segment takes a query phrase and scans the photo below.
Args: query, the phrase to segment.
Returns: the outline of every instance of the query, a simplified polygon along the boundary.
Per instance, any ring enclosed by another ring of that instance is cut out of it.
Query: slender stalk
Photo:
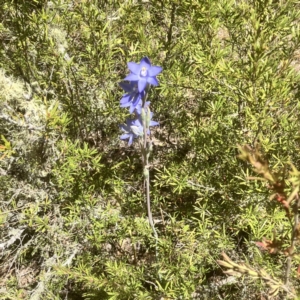
[[[151,226],[157,244],[157,240],[158,236],[154,225],[151,208],[150,193],[150,185],[149,172],[148,167],[149,169],[148,160],[148,156],[146,153],[145,158],[145,160],[144,169],[146,169],[145,171],[148,173],[146,177],[145,175],[146,191],[146,200],[148,217],[150,226]]]
[[[152,229],[155,240],[156,246],[156,258],[158,254],[157,249],[157,247],[158,236],[154,225],[151,208],[150,193],[150,186],[149,167],[150,145],[151,142],[148,141],[147,132],[149,128],[146,125],[146,120],[148,112],[146,111],[150,108],[146,108],[146,101],[148,93],[148,87],[147,87],[144,99],[143,100],[143,109],[145,113],[146,116],[143,121],[143,131],[144,129],[143,135],[142,152],[142,156],[144,176],[144,184],[146,188],[146,199],[147,211],[149,223]]]

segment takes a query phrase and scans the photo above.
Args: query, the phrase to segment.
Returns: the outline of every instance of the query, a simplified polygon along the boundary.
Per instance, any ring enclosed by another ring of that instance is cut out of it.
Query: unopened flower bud
[[[151,112],[149,108],[147,109],[146,120],[146,128],[149,128],[150,123],[151,119]]]
[[[130,126],[131,129],[134,134],[138,136],[142,136],[143,134],[143,133],[140,129],[139,127],[135,126]]]
[[[146,113],[144,108],[142,108],[141,111],[141,118],[143,126],[147,125],[146,124]]]

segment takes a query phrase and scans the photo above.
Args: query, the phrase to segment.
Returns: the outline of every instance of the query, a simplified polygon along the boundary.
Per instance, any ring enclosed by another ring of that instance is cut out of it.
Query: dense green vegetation
[[[300,2],[295,0],[209,0],[159,1],[129,0],[125,1],[77,0],[0,0],[0,272],[0,300],[43,299],[233,299],[290,299],[299,296],[300,252],[299,191],[300,181],[299,129],[300,121]],[[119,140],[121,125],[128,113],[118,104],[123,92],[117,84],[128,74],[127,61],[138,62],[147,55],[154,65],[163,66],[163,71],[158,77],[160,85],[151,91],[151,107],[160,126],[152,130],[153,148],[150,171],[152,211],[158,236],[157,245],[147,218],[141,158],[138,147]]]

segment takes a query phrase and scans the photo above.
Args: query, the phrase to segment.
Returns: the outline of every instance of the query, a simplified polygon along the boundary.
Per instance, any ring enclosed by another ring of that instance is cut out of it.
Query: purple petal
[[[141,70],[144,66],[148,71],[151,67],[151,66],[150,62],[146,61],[148,60],[142,59],[140,64],[140,68]]]
[[[132,102],[134,106],[137,106],[142,100],[140,96],[139,95],[136,97],[134,97]]]
[[[127,119],[126,121],[127,127],[128,125],[129,129],[132,124],[134,122],[130,119]]]
[[[132,135],[127,133],[122,135],[121,134],[120,139],[122,139],[123,140],[128,138]]]
[[[133,105],[131,105],[129,111],[130,114],[132,114],[135,108],[135,106]]]
[[[139,64],[132,62],[128,62],[128,64],[127,64],[130,71],[135,74],[139,74],[141,67]]]
[[[143,128],[142,123],[142,122],[139,117],[138,119],[134,120],[133,125],[138,127]]]
[[[131,134],[129,138],[128,146],[129,145],[130,146],[132,144],[133,140],[133,134]]]
[[[140,79],[138,82],[138,89],[140,93],[143,92],[147,84],[147,81],[144,79]]]
[[[149,76],[153,77],[159,74],[162,70],[162,68],[158,66],[152,66],[148,71]]]
[[[123,104],[130,102],[131,98],[131,96],[129,95],[125,95],[121,98],[120,103]]]
[[[131,105],[130,101],[129,103],[125,103],[120,105],[121,108],[122,106],[122,108],[131,106]]]
[[[151,66],[151,63],[148,57],[145,57],[141,59],[141,63],[145,63]]]
[[[130,131],[130,127],[131,125],[130,120],[126,120],[126,124],[122,124],[120,125],[121,129],[122,129],[122,128],[128,132]]]
[[[159,125],[159,123],[155,121],[150,121],[149,127],[150,126],[155,126]]]
[[[124,80],[133,81],[138,81],[139,80],[139,76],[135,74],[131,73],[129,75],[124,78]]]
[[[130,83],[124,82],[120,82],[119,85],[122,89],[129,93],[132,92],[133,88],[132,84]]]
[[[148,77],[147,80],[147,82],[155,86],[159,85],[158,84],[158,82],[156,78],[154,77]]]

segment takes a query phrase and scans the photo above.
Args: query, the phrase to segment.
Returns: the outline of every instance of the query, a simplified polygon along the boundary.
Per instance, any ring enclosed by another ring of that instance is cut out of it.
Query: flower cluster
[[[140,64],[129,62],[128,67],[131,72],[124,80],[128,81],[130,82],[123,82],[119,83],[120,87],[126,92],[120,101],[120,107],[129,107],[129,113],[135,113],[135,119],[126,119],[126,124],[119,126],[125,133],[119,138],[124,139],[129,139],[129,144],[130,146],[135,138],[143,136],[145,131],[149,136],[150,132],[149,127],[158,125],[159,123],[151,120],[153,115],[149,108],[150,102],[146,101],[147,93],[149,85],[158,86],[158,81],[156,77],[162,70],[162,68],[158,66],[152,66],[150,61],[147,57],[141,58]]]

